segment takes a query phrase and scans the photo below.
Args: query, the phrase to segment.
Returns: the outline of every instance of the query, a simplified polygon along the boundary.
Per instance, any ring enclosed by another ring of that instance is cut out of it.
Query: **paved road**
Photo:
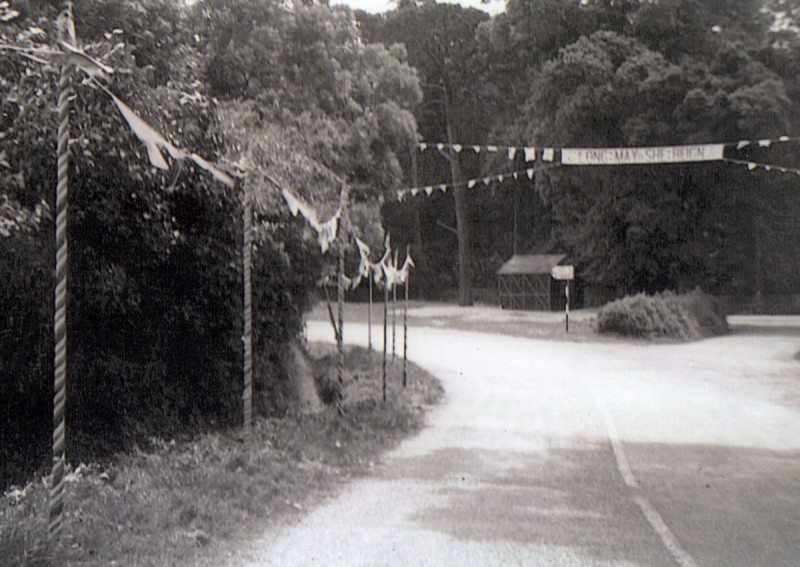
[[[541,341],[423,328],[411,329],[409,351],[412,359],[441,379],[447,392],[445,402],[430,413],[428,428],[387,457],[374,476],[357,481],[339,497],[317,509],[299,524],[254,544],[244,565],[431,566],[585,565],[800,565],[800,363],[793,357],[800,348],[800,329],[760,328],[741,329],[730,336],[686,345],[632,345]],[[329,324],[311,322],[307,331],[310,339],[331,340]],[[365,345],[366,329],[362,326],[346,326],[346,338]]]

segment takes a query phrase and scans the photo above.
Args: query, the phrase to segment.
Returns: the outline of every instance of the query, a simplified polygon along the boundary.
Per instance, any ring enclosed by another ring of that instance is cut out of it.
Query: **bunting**
[[[425,143],[423,142],[418,144],[418,148],[422,153],[429,149],[434,148],[439,151],[451,150],[459,155],[465,148],[468,148],[478,155],[482,152],[491,154],[494,153],[505,153],[508,161],[514,161],[518,153],[524,156],[526,162],[536,161],[536,148],[532,146],[485,145],[476,145],[436,143]],[[547,152],[548,148],[542,151]],[[551,147],[550,152],[554,151]]]
[[[796,168],[782,166],[780,165],[770,164],[730,158],[725,158],[725,161],[732,164],[747,166],[749,172],[758,169],[768,172],[776,171],[782,173],[791,173],[800,176],[800,169]]]
[[[518,180],[522,175],[532,180],[535,174],[536,168],[531,167],[523,170],[508,172],[477,178],[470,179],[458,184],[444,184],[432,185],[421,187],[416,187],[398,190],[396,193],[398,201],[404,200],[407,196],[415,196],[424,191],[429,196],[436,190],[444,192],[457,186],[466,186],[469,190],[481,183],[486,186],[496,182],[501,184],[510,179]]]
[[[319,221],[316,210],[299,198],[286,188],[281,188],[281,193],[289,208],[292,215],[296,217],[299,215],[303,216],[309,225],[317,232],[319,245],[322,253],[326,253],[337,236],[339,221],[342,211],[340,207],[329,220],[322,222]]]
[[[415,267],[415,265],[407,247],[406,258],[402,266],[399,271],[398,276],[397,282],[405,285],[407,283],[411,267]]]
[[[435,143],[419,143],[418,148],[423,152],[433,147],[443,152],[447,147],[458,153],[469,147],[476,153],[486,153],[504,152],[509,161],[514,161],[519,152],[523,152],[525,163],[538,161],[554,165],[590,166],[677,163],[695,163],[715,161],[724,161],[734,164],[746,165],[750,171],[756,169],[800,174],[800,169],[729,157],[731,152],[746,150],[750,147],[769,148],[775,144],[800,143],[800,137],[783,135],[773,138],[763,138],[751,141],[745,139],[734,142],[707,144],[691,144],[672,146],[598,148],[562,148],[546,147],[539,150],[532,146],[471,145]],[[523,170],[471,179],[459,184],[441,184],[397,190],[396,194],[399,201],[424,191],[429,197],[437,189],[443,192],[453,187],[463,185],[471,189],[481,183],[488,185],[494,182],[502,183],[509,177],[516,179],[523,174],[532,179],[537,168],[530,167]]]

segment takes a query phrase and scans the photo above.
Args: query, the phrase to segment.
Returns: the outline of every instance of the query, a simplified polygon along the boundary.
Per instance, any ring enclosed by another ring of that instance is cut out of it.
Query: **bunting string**
[[[397,199],[401,201],[410,196],[415,196],[421,193],[431,196],[435,191],[445,192],[459,186],[465,186],[471,189],[482,183],[487,186],[495,182],[502,183],[506,181],[515,180],[526,177],[530,180],[532,180],[537,169],[542,170],[543,166],[537,168],[531,167],[520,170],[474,178],[456,184],[452,183],[447,183],[402,189],[396,191]],[[560,164],[551,164],[550,167]]]
[[[435,143],[427,143],[423,142],[418,144],[418,148],[422,153],[430,149],[435,149],[441,152],[452,149],[455,153],[459,154],[465,150],[470,150],[477,154],[483,153],[490,154],[505,154],[510,161],[514,161],[518,155],[523,155],[526,162],[532,162],[537,160],[537,149],[532,146],[487,145],[457,144]],[[539,151],[538,156],[541,161],[553,161],[555,155],[554,148],[545,148]]]
[[[747,167],[749,171],[760,169],[769,172],[775,171],[782,173],[792,173],[800,176],[800,169],[778,165],[730,158],[726,158],[725,161],[732,164],[739,165],[743,165]]]
[[[421,142],[416,145],[421,152],[434,149],[443,152],[451,150],[458,154],[466,150],[479,154],[505,154],[508,160],[514,161],[518,155],[524,155],[524,162],[552,162],[557,160],[560,153],[563,162],[564,151],[573,152],[580,150],[590,150],[598,152],[641,150],[642,155],[647,150],[705,147],[719,147],[726,149],[742,150],[749,147],[768,148],[775,144],[794,143],[800,142],[800,137],[796,136],[782,135],[781,136],[751,140],[743,139],[736,141],[709,144],[655,147],[596,148],[562,148],[550,147],[538,148],[534,146],[516,145],[496,145],[490,144],[484,145],[460,143],[449,144],[441,143]]]
[[[745,152],[750,148],[769,148],[777,144],[800,143],[800,137],[784,135],[778,137],[709,144],[692,144],[672,146],[599,148],[560,148],[546,147],[538,150],[533,146],[479,145],[462,144],[418,143],[420,151],[435,149],[441,152],[450,149],[458,153],[468,149],[476,153],[503,153],[513,162],[518,154],[524,155],[525,163],[542,162],[538,165],[527,167],[523,170],[470,179],[459,184],[445,183],[400,189],[396,191],[398,201],[424,193],[429,196],[438,190],[444,192],[457,186],[472,188],[480,184],[502,183],[510,178],[517,179],[524,174],[531,180],[537,169],[541,170],[544,162],[551,166],[564,165],[581,166],[662,164],[667,163],[692,163],[720,161],[747,166],[749,170],[760,169],[768,172],[795,173],[800,175],[800,169],[779,165],[763,163],[737,157],[737,152]]]

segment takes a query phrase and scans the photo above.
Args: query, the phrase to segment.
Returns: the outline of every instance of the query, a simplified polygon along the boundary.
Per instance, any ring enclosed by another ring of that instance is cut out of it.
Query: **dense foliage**
[[[590,299],[699,288],[715,294],[755,296],[800,291],[800,271],[788,247],[800,237],[797,177],[727,164],[538,169],[536,175],[466,190],[464,180],[526,167],[499,154],[416,150],[416,141],[549,146],[633,146],[752,140],[797,133],[798,119],[792,110],[800,101],[800,43],[797,0],[510,0],[498,16],[430,0],[404,0],[386,14],[371,15],[312,1],[230,0],[80,0],[75,3],[76,33],[88,53],[117,69],[107,86],[173,143],[240,173],[236,190],[228,190],[186,160],[169,160],[169,171],[157,170],[107,95],[75,70],[71,152],[68,454],[80,458],[87,438],[102,438],[109,450],[166,429],[237,422],[241,341],[241,194],[247,190],[256,202],[255,300],[258,404],[262,412],[280,412],[285,406],[282,352],[298,331],[313,288],[329,266],[303,220],[290,217],[275,185],[288,188],[314,206],[323,220],[336,212],[342,186],[350,187],[352,229],[380,250],[385,226],[399,250],[409,242],[418,267],[411,291],[432,297],[457,297],[463,305],[472,302],[471,285],[493,288],[495,271],[512,253],[567,252]],[[4,274],[0,288],[0,459],[3,479],[47,460],[51,400],[56,68],[4,51],[0,66],[0,259]],[[32,0],[0,4],[0,42],[7,46],[55,46],[56,4]],[[736,158],[800,168],[793,143],[735,149]],[[459,190],[395,202],[391,197],[399,187],[459,183]]]
[[[75,71],[71,118],[70,166],[67,453],[74,462],[161,434],[240,423],[241,415],[241,191],[247,188],[256,198],[253,263],[256,409],[270,415],[287,410],[286,347],[299,334],[325,259],[302,220],[291,218],[277,191],[256,175],[245,175],[232,191],[187,161],[170,161],[170,171],[156,170],[108,96]],[[86,51],[117,70],[108,86],[173,143],[209,159],[263,169],[326,214],[342,183],[363,187],[356,195],[365,214],[356,216],[377,241],[382,241],[374,210],[379,191],[395,183],[400,171],[391,148],[415,133],[416,125],[406,108],[419,100],[416,74],[397,55],[379,46],[362,47],[349,12],[314,6],[288,6],[281,2],[200,2],[188,7],[178,0],[75,2],[76,32]],[[4,55],[0,67],[2,110],[0,137],[0,262],[3,268],[0,313],[0,480],[14,482],[48,461],[52,406],[53,209],[55,182],[55,113],[57,72],[35,61]],[[48,3],[30,3],[30,9],[3,24],[1,43],[25,46],[54,44],[57,9]]]
[[[449,114],[460,142],[565,147],[614,147],[750,140],[797,134],[798,74],[800,59],[796,0],[622,0],[508,0],[505,12],[476,22],[468,12],[452,7],[449,20],[427,41],[472,25],[473,40],[453,43],[449,52],[439,53],[418,38],[435,8],[430,1],[406,2],[394,12],[378,16],[362,15],[368,39],[404,43],[434,97],[441,72],[471,94],[462,111]],[[800,237],[800,225],[793,221],[800,209],[796,176],[718,163],[705,165],[579,168],[565,167],[539,169],[534,183],[498,184],[488,190],[481,185],[466,195],[474,285],[491,286],[493,271],[513,253],[566,252],[589,288],[588,298],[698,287],[717,294],[752,296],[800,292],[800,269],[790,258],[789,243]],[[453,197],[431,199],[423,196],[386,208],[385,219],[392,232],[403,233],[443,281],[457,277],[455,239],[444,227],[457,224]],[[798,167],[794,143],[733,151],[741,159]],[[442,112],[433,113],[428,89],[425,102],[415,112],[423,138],[430,142],[445,141]],[[444,156],[419,155],[418,185],[450,182]],[[517,164],[461,152],[461,164],[473,177],[502,172]],[[409,230],[414,216],[424,219],[416,235]],[[459,65],[468,66],[469,73],[458,74]],[[413,18],[417,26],[402,24]]]

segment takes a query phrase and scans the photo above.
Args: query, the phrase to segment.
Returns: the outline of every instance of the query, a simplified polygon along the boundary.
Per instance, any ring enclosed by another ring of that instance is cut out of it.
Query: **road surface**
[[[429,427],[391,453],[369,478],[360,479],[297,524],[267,535],[246,551],[238,566],[353,566],[668,565],[701,566],[800,565],[800,363],[794,358],[800,347],[800,328],[740,327],[730,336],[689,344],[578,343],[534,340],[420,327],[410,329],[409,357],[442,380],[447,395],[443,403],[429,413]],[[332,332],[327,322],[309,322],[309,340],[330,340]],[[366,326],[345,326],[347,341],[366,345]]]

